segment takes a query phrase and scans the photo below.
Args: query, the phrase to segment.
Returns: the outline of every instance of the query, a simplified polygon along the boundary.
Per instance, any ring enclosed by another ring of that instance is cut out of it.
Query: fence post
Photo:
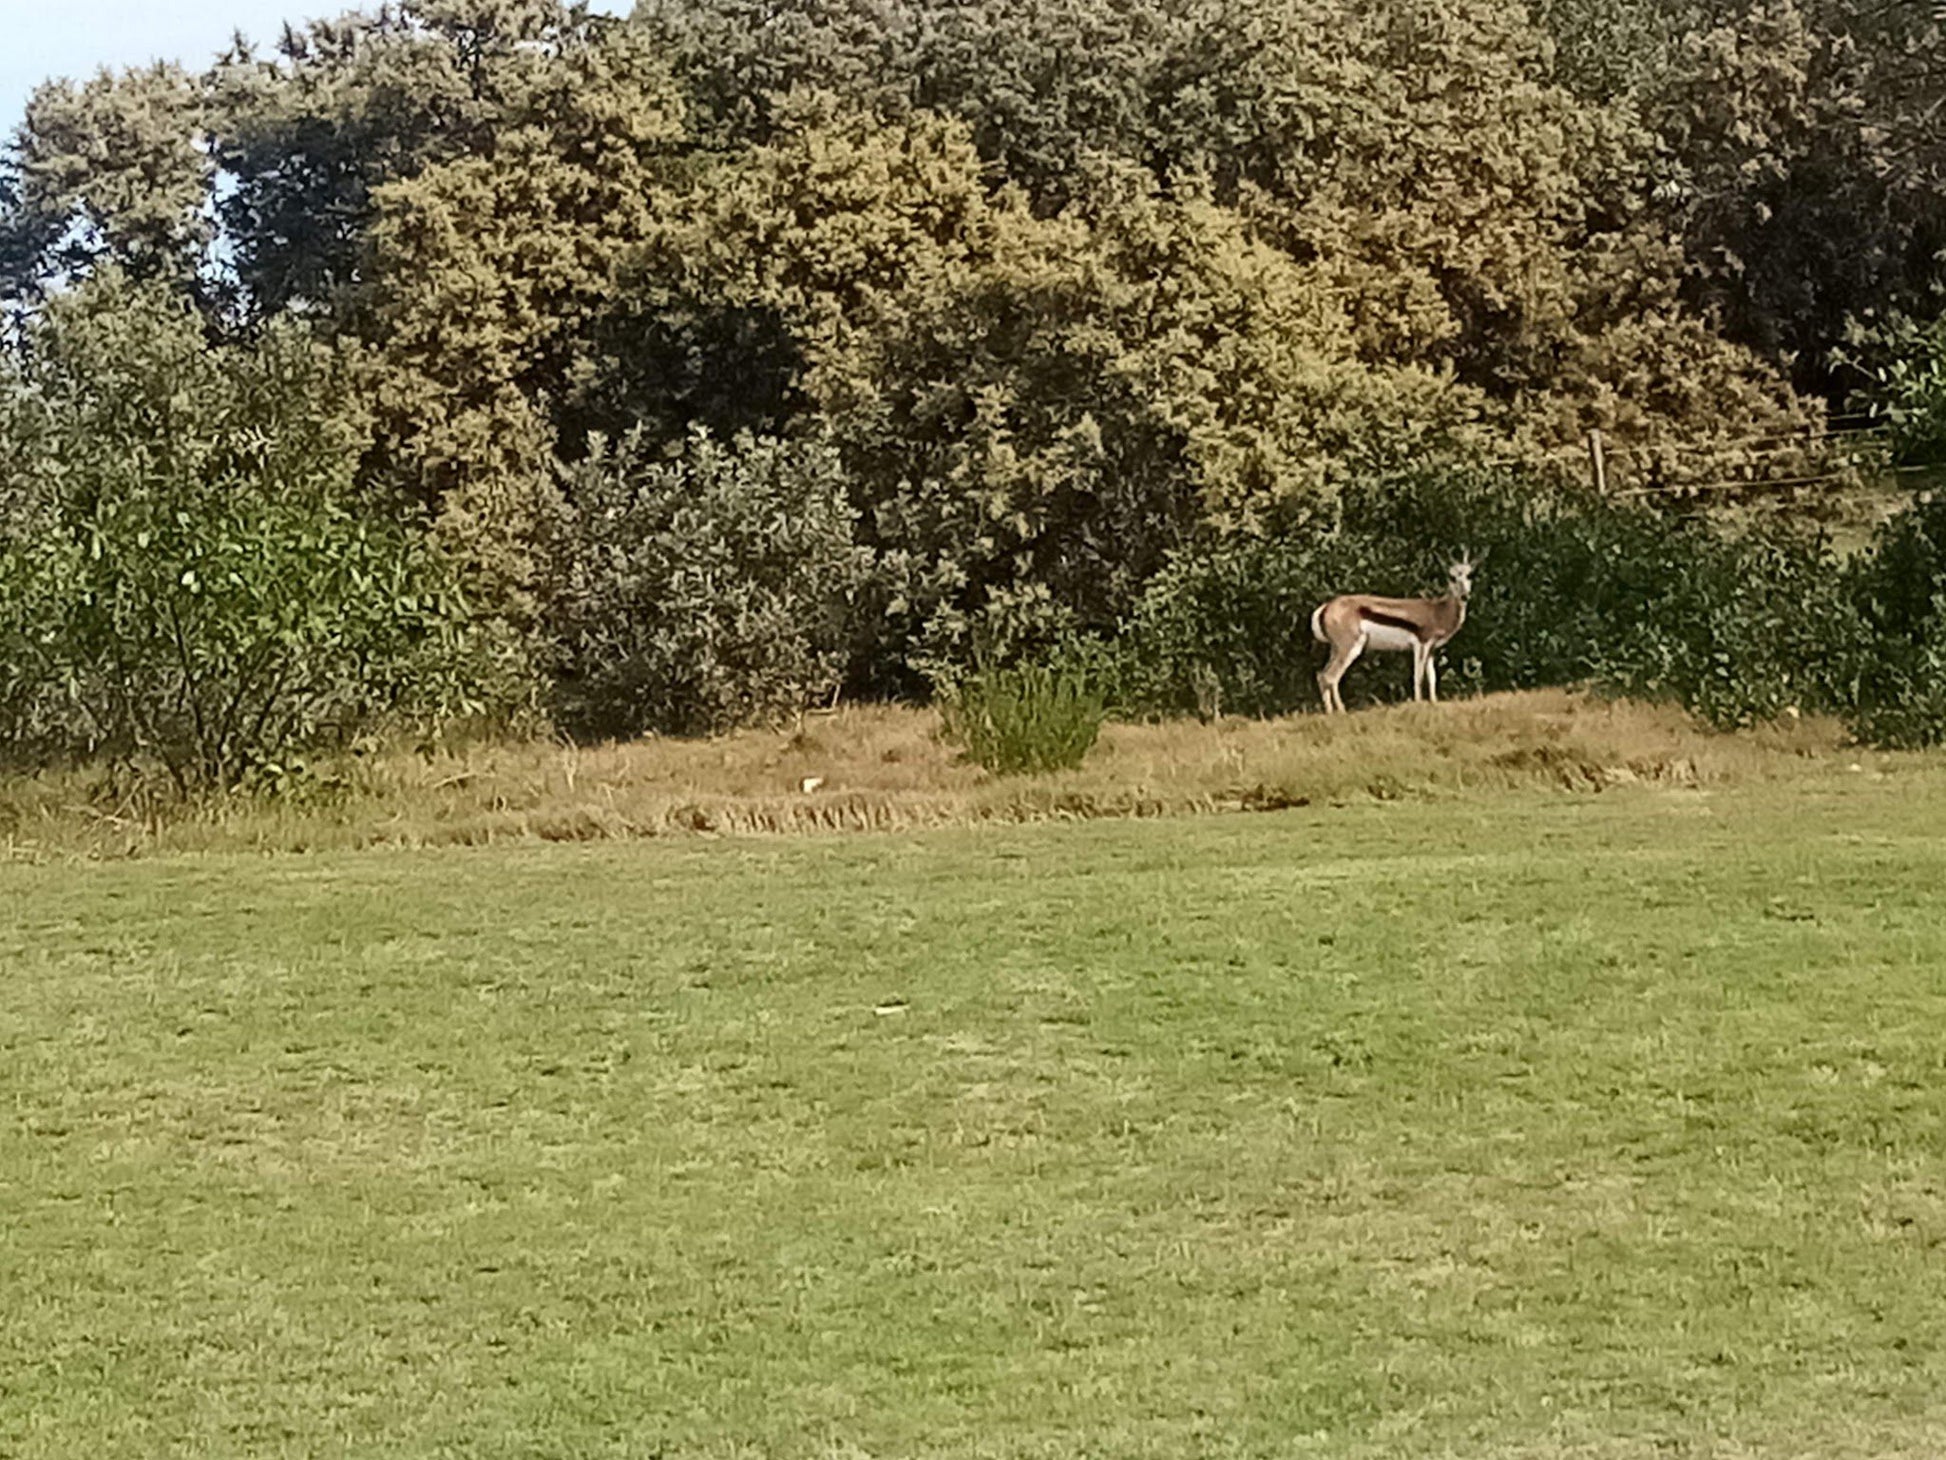
[[[1591,428],[1586,435],[1592,469],[1593,480],[1596,492],[1605,496],[1608,490],[1606,473],[1603,434],[1598,428]]]

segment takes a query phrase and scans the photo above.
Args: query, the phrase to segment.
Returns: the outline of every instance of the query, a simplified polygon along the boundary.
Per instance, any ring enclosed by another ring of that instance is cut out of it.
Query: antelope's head
[[[1470,550],[1452,565],[1449,571],[1449,591],[1452,596],[1463,601],[1469,597],[1472,586],[1472,573],[1477,565]]]

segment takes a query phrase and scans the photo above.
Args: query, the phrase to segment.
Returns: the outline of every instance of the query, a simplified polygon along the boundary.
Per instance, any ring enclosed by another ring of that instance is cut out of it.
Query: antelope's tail
[[[1322,623],[1325,606],[1321,604],[1313,613],[1310,620],[1310,627],[1314,640],[1321,643],[1328,642]]]

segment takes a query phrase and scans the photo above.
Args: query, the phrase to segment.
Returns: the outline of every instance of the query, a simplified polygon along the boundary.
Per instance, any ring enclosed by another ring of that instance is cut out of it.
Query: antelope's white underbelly
[[[1413,649],[1416,641],[1412,632],[1391,625],[1369,622],[1363,627],[1368,647],[1372,649],[1407,651]]]

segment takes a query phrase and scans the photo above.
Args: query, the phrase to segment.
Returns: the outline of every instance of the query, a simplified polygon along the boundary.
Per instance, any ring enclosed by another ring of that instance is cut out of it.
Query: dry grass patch
[[[1629,782],[1689,787],[1830,773],[1860,760],[1878,768],[1896,759],[1850,749],[1836,723],[1810,719],[1734,735],[1713,732],[1672,707],[1608,701],[1566,691],[1541,691],[1430,706],[1401,705],[1347,716],[1110,725],[1081,769],[1043,777],[993,778],[940,738],[933,711],[891,706],[851,707],[780,731],[752,730],[710,740],[652,739],[586,748],[552,743],[492,744],[428,756],[399,751],[345,764],[302,793],[278,800],[240,798],[191,811],[108,795],[99,776],[43,776],[0,788],[0,836],[15,855],[119,856],[165,850],[273,850],[618,839],[694,833],[787,833],[912,829],[954,824],[1194,813],[1529,788],[1586,793]]]

